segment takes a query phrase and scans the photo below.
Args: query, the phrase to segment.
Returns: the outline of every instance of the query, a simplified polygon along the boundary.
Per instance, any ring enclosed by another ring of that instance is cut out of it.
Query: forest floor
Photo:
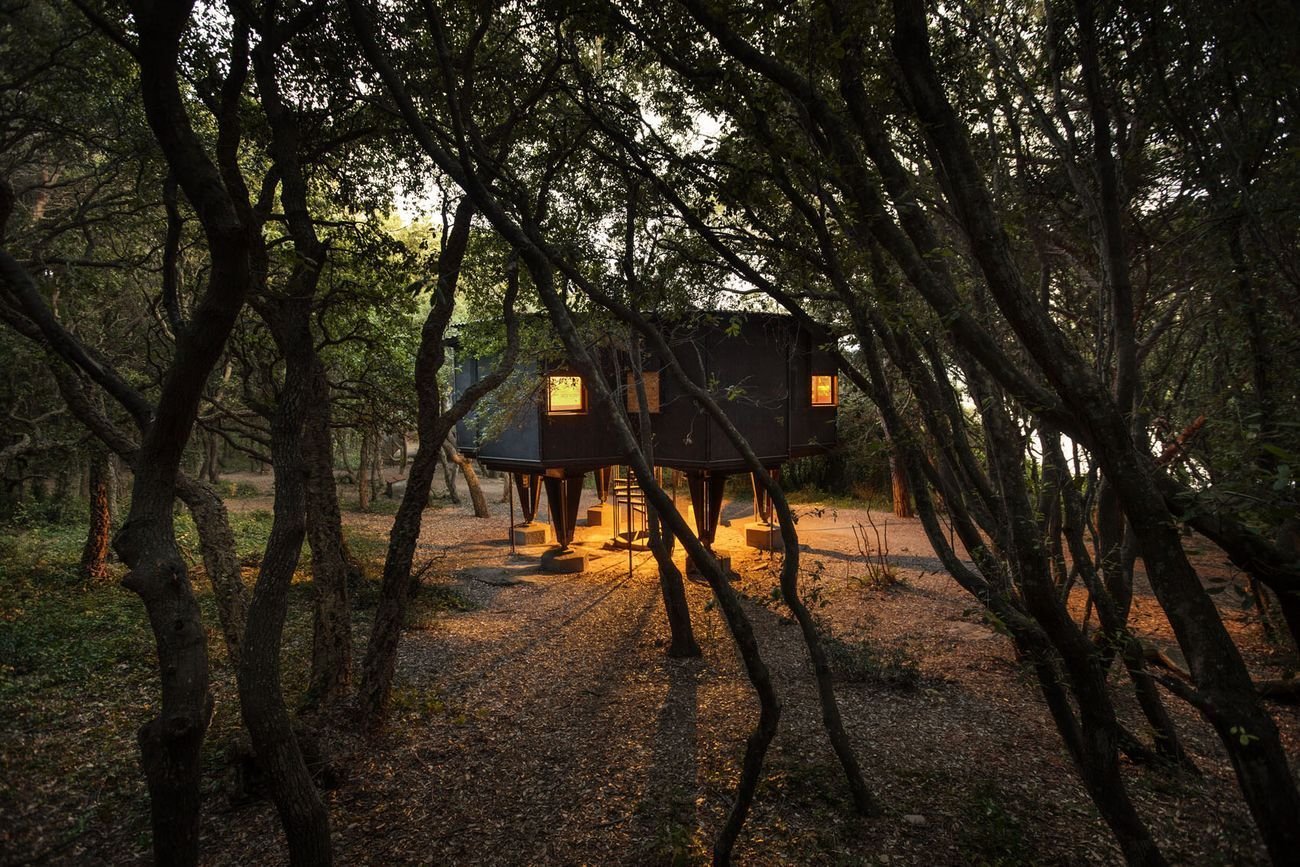
[[[668,630],[649,554],[606,551],[597,528],[579,528],[579,546],[590,556],[586,573],[550,576],[537,569],[542,547],[510,550],[500,481],[484,480],[494,515],[481,520],[441,499],[426,513],[417,563],[432,562],[403,639],[391,723],[377,740],[330,728],[321,741],[338,778],[327,794],[339,864],[691,864],[703,861],[732,800],[740,758],[758,707],[707,587],[687,585],[701,660],[669,660],[662,652]],[[886,815],[869,821],[857,818],[821,725],[812,674],[799,631],[773,593],[781,557],[745,549],[740,532],[753,510],[746,496],[725,505],[716,548],[731,552],[739,588],[783,704],[780,729],[735,858],[738,864],[919,865],[1112,864],[1121,856],[1085,794],[1032,682],[975,602],[942,571],[917,522],[858,507],[799,505],[802,588],[829,638],[845,725]],[[132,736],[154,701],[150,642],[138,601],[114,586],[83,587],[69,577],[77,535],[30,532],[0,541],[0,864],[147,862],[148,821]],[[1187,707],[1168,699],[1201,777],[1126,764],[1128,788],[1172,864],[1266,863],[1217,737]],[[219,645],[209,594],[198,584],[210,625],[217,710],[205,754],[204,862],[216,865],[277,864],[286,860],[277,820],[269,802],[232,803],[225,755],[240,738],[232,679]],[[356,647],[363,649],[393,503],[382,499],[374,512],[345,511],[346,532],[371,576],[357,597]],[[265,476],[239,475],[241,497],[229,499],[240,547],[252,567],[269,522]],[[310,644],[309,570],[304,569],[292,596],[284,659],[290,700],[301,691]],[[1254,616],[1231,589],[1218,595],[1226,622],[1259,677],[1278,677],[1277,661]],[[1133,625],[1143,637],[1178,658],[1168,626],[1144,581],[1139,581]],[[1206,581],[1231,587],[1241,580],[1212,545],[1189,538],[1188,549]],[[1290,756],[1300,755],[1300,711],[1271,705]],[[1136,706],[1123,697],[1120,716],[1140,732]]]

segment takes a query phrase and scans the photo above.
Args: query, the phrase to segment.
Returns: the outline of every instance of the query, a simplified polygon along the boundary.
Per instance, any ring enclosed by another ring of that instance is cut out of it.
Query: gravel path
[[[673,662],[662,654],[667,627],[649,554],[637,553],[630,576],[626,553],[601,550],[597,530],[579,529],[579,544],[591,557],[587,573],[551,576],[536,569],[542,548],[508,550],[506,506],[495,502],[492,519],[473,519],[465,506],[428,511],[419,555],[436,559],[432,582],[469,608],[421,619],[402,641],[393,723],[379,744],[344,743],[354,765],[345,783],[330,794],[340,864],[669,864],[702,859],[729,806],[740,756],[757,709],[722,621],[700,585],[687,587],[703,659]],[[743,548],[740,534],[748,509],[729,503],[717,547],[729,550],[784,706],[781,728],[736,859],[740,864],[1110,864],[1120,856],[1084,794],[1029,678],[1016,664],[1008,641],[984,625],[973,601],[942,572],[917,523],[872,512],[877,527],[888,522],[889,560],[902,580],[886,590],[869,590],[856,579],[864,570],[852,526],[869,523],[863,510],[799,508],[805,593],[840,646],[870,659],[837,687],[847,727],[887,815],[867,822],[855,817],[824,733],[800,632],[770,598],[779,559]],[[1174,707],[1204,779],[1171,779],[1146,769],[1128,769],[1132,793],[1173,863],[1263,863],[1263,856],[1214,735],[1182,707]],[[280,860],[273,816],[266,806],[243,810],[244,842],[216,856],[219,864]],[[1153,640],[1166,641],[1168,628],[1146,592],[1139,594],[1137,623]],[[388,516],[347,513],[349,525],[386,534]],[[1257,627],[1237,613],[1229,625],[1248,648],[1255,647]],[[1300,726],[1290,709],[1278,715],[1293,756]],[[901,689],[885,677],[892,665],[916,679]],[[1200,566],[1213,567],[1215,554],[1201,552]],[[501,483],[486,481],[491,500]],[[1126,700],[1121,714],[1137,723]]]

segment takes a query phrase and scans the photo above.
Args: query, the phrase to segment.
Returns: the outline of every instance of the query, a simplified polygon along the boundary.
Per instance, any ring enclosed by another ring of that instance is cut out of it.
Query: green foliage
[[[264,551],[273,521],[273,514],[267,510],[233,511],[229,513],[229,521],[235,541],[236,555],[241,562],[258,562]],[[175,520],[176,540],[183,554],[190,563],[197,564],[202,559],[198,533],[188,512],[179,512]],[[303,563],[309,562],[309,550],[304,546]]]
[[[1238,726],[1232,726],[1229,730],[1232,735],[1239,741],[1242,746],[1249,746],[1253,743],[1259,740],[1259,736],[1249,733],[1244,727]]]
[[[695,830],[687,825],[675,820],[669,820],[659,827],[653,840],[650,863],[662,867],[694,867],[708,863],[708,855]]]
[[[77,526],[44,527],[0,534],[0,654],[0,703],[15,700],[32,691],[113,680],[123,671],[142,677],[149,672],[151,637],[137,598],[113,584],[84,586],[77,569],[85,530]]]
[[[55,787],[62,808],[75,813],[63,831],[69,840],[94,827],[112,827],[127,840],[148,828],[147,798],[138,766],[137,728],[158,706],[154,640],[139,598],[113,581],[88,585],[79,578],[78,565],[85,534],[84,522],[63,523],[0,527],[0,719],[6,720],[0,735],[0,760],[7,772],[0,784],[0,803],[10,804],[23,797],[23,787]],[[232,678],[209,584],[198,578],[194,587],[206,628],[216,712],[203,750],[205,778],[217,781],[226,770],[227,747],[244,737]],[[312,635],[312,591],[303,569],[290,590],[281,664],[290,708],[298,702],[308,680]],[[246,560],[260,556],[270,529],[271,513],[259,511],[230,513],[239,555]],[[371,565],[385,550],[385,538],[353,530],[347,537],[352,551]],[[187,514],[179,514],[176,523],[187,559],[197,563],[196,538]],[[355,634],[363,637],[369,626],[363,610],[354,625]],[[374,596],[374,582],[365,582],[361,593]]]
[[[818,500],[860,504],[864,502],[886,506],[891,505],[889,454],[878,413],[869,400],[842,376],[840,380],[840,403],[837,414],[837,447],[828,454],[793,459],[782,467],[781,483],[784,489],[805,501]]]
[[[0,761],[7,771],[0,785],[0,801],[9,804],[23,800],[26,787],[48,787],[55,781],[73,795],[67,806],[78,811],[66,834],[77,835],[96,819],[141,829],[148,823],[134,734],[155,700],[153,639],[139,598],[113,583],[84,584],[77,569],[85,528],[70,524],[0,529],[0,719],[6,720],[0,738]]]
[[[840,681],[865,685],[883,689],[903,691],[914,689],[920,683],[921,675],[918,660],[907,648],[898,645],[882,646],[869,640],[849,641],[825,634],[822,641],[833,676]]]
[[[39,529],[46,528],[54,530],[66,529],[84,524],[89,506],[83,499],[64,497],[50,497],[38,500],[30,498],[21,500],[14,504],[3,522],[7,527],[18,529]]]
[[[459,591],[452,587],[440,584],[421,585],[411,599],[406,613],[405,628],[409,630],[423,630],[432,628],[440,615],[449,612],[463,612],[473,610],[474,604]]]
[[[264,492],[251,482],[223,480],[216,485],[217,491],[223,498],[244,499],[263,496]]]

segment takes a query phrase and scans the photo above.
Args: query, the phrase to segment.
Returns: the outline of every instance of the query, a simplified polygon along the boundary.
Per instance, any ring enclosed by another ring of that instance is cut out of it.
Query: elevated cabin
[[[777,475],[781,465],[792,458],[824,453],[835,445],[839,383],[832,355],[822,346],[828,338],[788,316],[768,313],[721,311],[659,324],[669,345],[691,383],[709,389],[767,472]],[[727,477],[751,470],[721,425],[689,397],[665,360],[648,351],[644,366],[656,464],[685,472],[699,537],[708,546],[714,541]],[[759,547],[774,547],[780,538],[770,523],[770,502],[754,478],[756,520],[762,527],[748,539]],[[636,394],[631,373],[624,385],[627,410],[638,420]]]
[[[661,322],[663,333],[692,383],[710,390],[765,467],[774,469],[792,458],[824,453],[835,445],[838,386],[834,359],[821,345],[826,340],[789,316],[764,313],[720,312],[675,323]],[[657,464],[689,472],[733,473],[750,471],[740,453],[719,424],[689,397],[664,360],[646,351],[644,367]],[[631,372],[625,372],[625,403],[635,420],[638,407]]]
[[[624,458],[608,417],[593,411],[583,378],[564,363],[522,362],[499,393],[461,420],[456,429],[458,446],[464,454],[477,458],[486,469],[510,473],[518,493],[526,525],[533,523],[542,488],[546,490],[557,541],[564,548],[572,541],[584,475],[619,464]],[[491,371],[496,358],[458,357],[453,387],[456,397]]]
[[[457,444],[463,453],[476,457],[487,468],[505,472],[560,475],[580,474],[621,462],[623,455],[617,445],[611,421],[592,409],[586,385],[581,376],[565,364],[522,363],[510,379],[516,384],[530,384],[534,387],[507,395],[504,406],[499,398],[484,406],[483,402],[457,424]],[[497,359],[458,358],[454,388],[457,397],[490,372]]]
[[[826,452],[835,445],[839,382],[832,355],[823,348],[827,338],[788,316],[766,313],[721,311],[657,322],[690,381],[714,394],[729,419],[745,437],[766,471],[776,473],[787,460]],[[506,398],[506,405],[494,411],[477,411],[458,425],[458,440],[464,453],[476,456],[486,468],[513,473],[528,522],[534,517],[539,479],[547,490],[558,543],[565,547],[571,541],[582,477],[587,472],[597,472],[597,491],[603,503],[609,487],[609,468],[625,461],[610,420],[594,409],[581,376],[568,365],[535,365],[515,375],[519,382],[532,383],[532,391]],[[726,478],[750,469],[721,426],[690,398],[665,359],[647,349],[641,356],[647,404],[653,435],[655,465],[685,473],[700,538],[710,545],[715,536]],[[631,359],[624,353],[603,353],[606,377],[619,388],[626,409],[636,426],[641,422]],[[454,384],[457,395],[490,371],[493,358],[458,357]],[[769,505],[755,481],[757,519],[767,525],[766,547],[774,544]]]

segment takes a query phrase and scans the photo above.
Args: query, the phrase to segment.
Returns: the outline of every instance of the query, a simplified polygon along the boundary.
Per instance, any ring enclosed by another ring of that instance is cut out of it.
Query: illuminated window
[[[816,406],[836,406],[838,401],[837,375],[811,375],[811,405]]]
[[[660,412],[660,380],[658,371],[647,371],[642,374],[646,394],[649,413],[654,414]],[[628,412],[637,414],[640,410],[635,376],[629,371],[627,378],[626,404]]]
[[[586,411],[586,396],[581,377],[573,375],[549,375],[548,380],[548,412],[552,414],[567,414],[582,413]]]

